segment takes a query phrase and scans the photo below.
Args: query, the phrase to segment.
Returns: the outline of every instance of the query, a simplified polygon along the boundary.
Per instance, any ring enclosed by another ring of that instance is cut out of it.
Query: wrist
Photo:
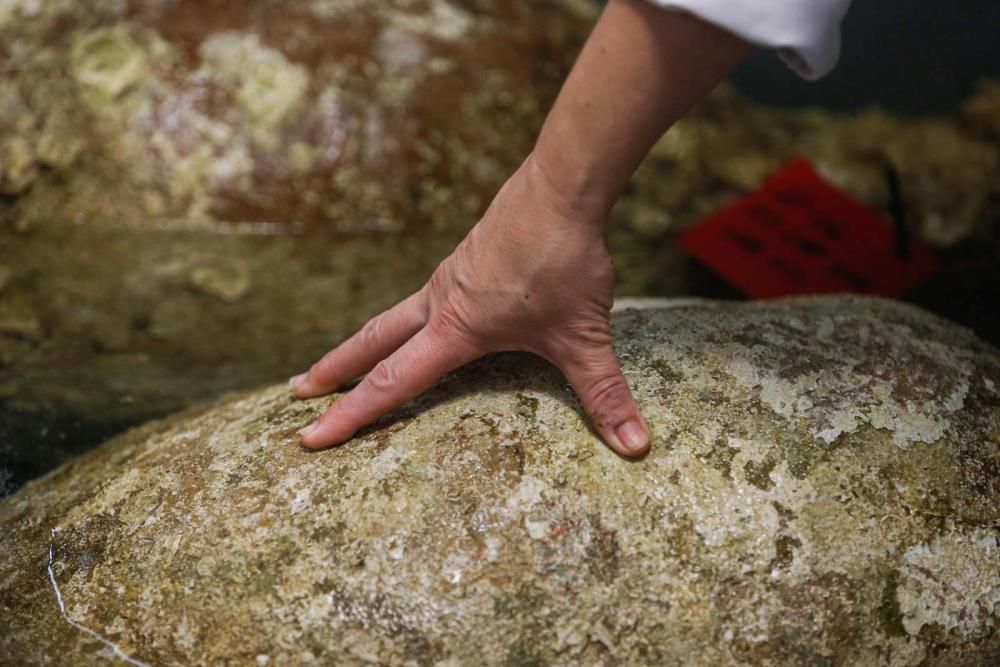
[[[536,150],[529,155],[519,170],[531,191],[550,208],[551,212],[587,225],[603,227],[615,197],[575,173],[569,165],[548,160]]]

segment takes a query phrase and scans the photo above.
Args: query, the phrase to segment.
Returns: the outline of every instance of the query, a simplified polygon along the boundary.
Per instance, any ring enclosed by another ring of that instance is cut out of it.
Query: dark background
[[[900,113],[943,113],[954,109],[960,101],[971,94],[979,78],[1000,75],[1000,3],[996,0],[854,0],[843,24],[841,60],[836,69],[818,82],[804,81],[796,75],[771,51],[761,50],[752,55],[730,79],[746,95],[761,102],[782,106],[817,106],[845,110],[875,105]]]

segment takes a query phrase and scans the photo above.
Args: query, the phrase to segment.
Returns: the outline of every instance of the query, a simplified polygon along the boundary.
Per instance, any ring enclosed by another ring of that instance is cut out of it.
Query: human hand
[[[368,373],[358,386],[335,402],[319,419],[299,432],[304,446],[318,448],[343,443],[362,427],[431,387],[442,375],[490,352],[520,350],[544,357],[562,371],[579,397],[593,427],[618,454],[637,457],[649,450],[649,432],[621,372],[611,343],[610,312],[613,300],[613,269],[602,235],[606,209],[568,200],[556,190],[530,157],[499,192],[484,216],[449,258],[443,260],[423,289],[367,323],[358,333],[322,357],[308,372],[291,379],[290,384],[301,399],[330,393],[361,374]]]

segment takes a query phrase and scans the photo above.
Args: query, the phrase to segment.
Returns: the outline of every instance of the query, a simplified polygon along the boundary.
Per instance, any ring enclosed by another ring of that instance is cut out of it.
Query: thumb
[[[611,344],[598,348],[573,351],[565,361],[557,364],[577,394],[594,428],[612,449],[623,456],[636,457],[646,453],[650,445],[649,430],[639,411],[621,370]]]

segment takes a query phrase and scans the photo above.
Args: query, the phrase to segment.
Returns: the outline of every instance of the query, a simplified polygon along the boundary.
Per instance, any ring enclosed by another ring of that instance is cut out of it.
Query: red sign
[[[804,158],[796,158],[758,188],[682,233],[679,240],[682,247],[751,297],[760,298],[809,293],[854,292],[896,297],[903,295],[938,268],[938,263],[925,247],[912,239],[903,250],[890,219],[870,210],[821,178]]]

